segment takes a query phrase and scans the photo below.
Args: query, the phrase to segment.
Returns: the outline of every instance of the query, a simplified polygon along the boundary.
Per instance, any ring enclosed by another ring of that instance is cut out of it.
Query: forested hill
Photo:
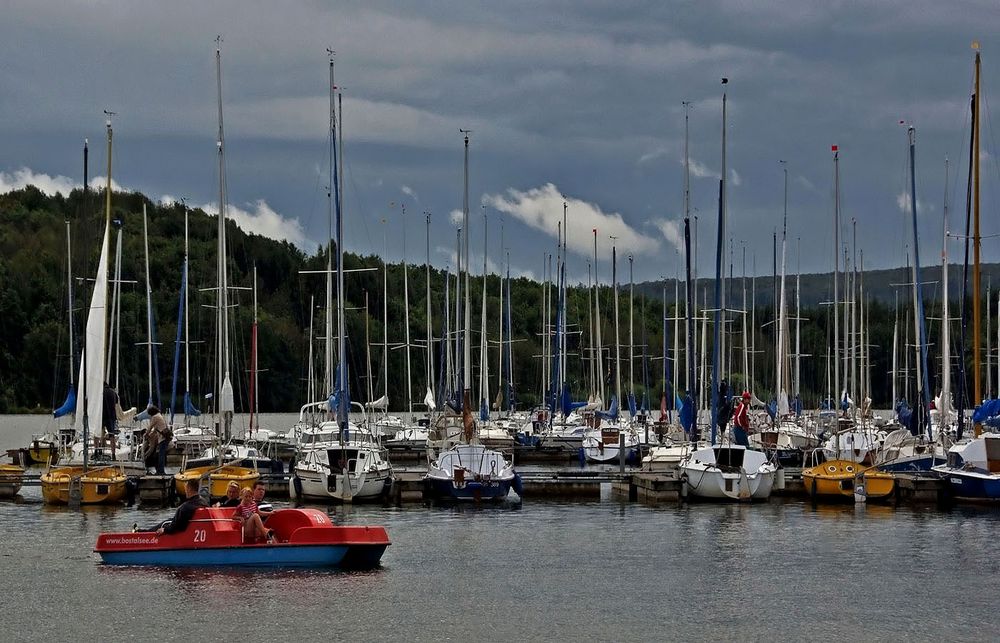
[[[102,192],[48,196],[32,187],[0,195],[0,413],[49,410],[62,403],[68,384],[70,356],[67,302],[67,221],[69,225],[74,298],[74,340],[78,343],[92,287],[104,218]],[[258,288],[260,411],[292,411],[305,402],[311,325],[316,378],[323,380],[325,282],[322,274],[302,274],[326,269],[326,255],[308,256],[291,244],[245,233],[230,221],[227,228],[230,286],[234,286],[231,339],[238,411],[246,409],[252,310],[252,271],[256,264]],[[166,408],[171,396],[184,243],[184,212],[181,204],[159,205],[136,193],[114,193],[112,215],[122,221],[120,351],[118,371],[111,374],[126,405],[144,406],[147,400],[146,315],[142,206],[148,213],[150,274],[157,354],[152,396]],[[345,283],[352,400],[369,400],[369,354],[373,398],[387,388],[393,410],[406,407],[404,350],[393,349],[388,352],[388,387],[382,363],[382,271],[349,272]],[[205,408],[204,394],[213,390],[215,331],[214,291],[216,279],[216,219],[197,209],[190,212],[190,336],[192,396]],[[520,408],[537,403],[542,391],[541,343],[543,287],[524,278],[512,282],[513,376]],[[635,303],[635,374],[637,398],[647,381],[654,407],[663,387],[663,335],[661,285],[643,284]],[[802,391],[809,404],[826,388],[827,308],[810,310],[827,296],[829,275],[803,275],[803,339]],[[590,335],[589,294],[585,288],[572,288],[567,297],[569,384],[576,398],[584,398],[592,387],[586,358]],[[423,399],[426,387],[424,338],[426,334],[425,267],[409,266],[412,396],[415,403]],[[774,380],[773,329],[768,277],[757,279],[757,331],[753,333],[755,388],[763,399]],[[888,400],[892,328],[892,303],[870,306],[873,396],[877,405]],[[388,266],[388,342],[391,348],[404,342],[403,269],[399,264]],[[496,395],[500,279],[494,275],[487,279],[491,398]],[[892,284],[904,279],[898,270],[866,273],[865,290],[884,302],[892,302]],[[433,337],[441,338],[444,313],[444,272],[431,270]],[[610,287],[601,291],[604,365],[610,364],[614,334]],[[472,279],[474,371],[478,373],[482,278]],[[621,359],[628,358],[628,295],[621,289]],[[345,268],[382,267],[379,257],[346,254]],[[741,323],[731,324],[733,351],[742,351]],[[629,390],[627,363],[622,363],[623,391]],[[179,363],[178,390],[183,392],[184,363]],[[925,268],[924,281],[936,280],[936,271]],[[742,371],[742,353],[729,358]],[[743,387],[741,373],[729,377]],[[673,283],[668,284],[668,300],[672,300]],[[435,362],[435,380],[441,367]],[[440,353],[435,340],[435,361]]]

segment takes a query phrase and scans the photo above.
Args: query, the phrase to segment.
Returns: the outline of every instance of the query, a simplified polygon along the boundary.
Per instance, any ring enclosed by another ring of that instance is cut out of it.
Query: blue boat
[[[948,460],[946,464],[933,467],[934,471],[941,473],[948,484],[952,495],[957,498],[976,500],[1000,500],[1000,434],[992,433],[985,433],[969,441],[952,446],[948,453]]]
[[[474,501],[499,500],[506,498],[511,488],[515,484],[516,476],[512,465],[501,452],[486,447],[480,444],[458,444],[443,451],[440,455],[429,467],[426,478],[435,497]]]

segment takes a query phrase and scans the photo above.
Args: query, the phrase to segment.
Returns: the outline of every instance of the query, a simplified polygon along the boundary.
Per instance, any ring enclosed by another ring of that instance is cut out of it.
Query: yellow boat
[[[21,487],[24,473],[24,468],[20,466],[12,464],[0,464],[0,498],[12,498],[17,495]]]
[[[174,476],[176,491],[181,498],[185,496],[185,486],[188,480],[194,479],[201,481],[201,486],[205,486],[206,479],[209,492],[212,498],[221,498],[226,496],[226,491],[230,482],[237,482],[241,487],[251,487],[259,479],[259,472],[254,468],[231,465],[216,466],[217,465],[189,468],[179,472]]]
[[[81,504],[110,504],[122,502],[125,498],[127,477],[121,465],[111,465],[88,469],[81,466],[68,466],[48,469],[41,477],[43,501],[48,504],[70,504],[71,493],[78,489]]]
[[[29,446],[25,448],[25,464],[55,464],[59,458],[59,453],[58,446],[53,442],[37,436],[34,436]]]
[[[845,460],[833,460],[802,470],[803,484],[812,499],[828,499],[855,500],[855,488],[860,480],[864,486],[866,495],[869,500],[876,500],[893,495],[896,481],[890,473],[882,472],[856,462]]]

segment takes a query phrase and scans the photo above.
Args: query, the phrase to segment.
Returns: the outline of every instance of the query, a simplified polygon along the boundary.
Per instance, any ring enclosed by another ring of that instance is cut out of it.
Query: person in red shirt
[[[750,427],[749,414],[751,399],[751,393],[744,391],[740,401],[734,410],[732,429],[734,440],[737,444],[749,447],[748,435]]]

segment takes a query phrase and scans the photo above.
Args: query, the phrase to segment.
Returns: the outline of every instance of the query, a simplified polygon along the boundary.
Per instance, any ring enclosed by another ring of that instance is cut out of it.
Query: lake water
[[[996,636],[995,598],[999,564],[994,543],[1000,526],[1000,512],[990,509],[897,509],[875,506],[810,507],[807,503],[779,500],[752,506],[727,505],[649,506],[612,500],[560,503],[526,499],[523,503],[481,507],[328,507],[337,524],[382,524],[393,539],[380,569],[371,572],[187,570],[106,567],[92,551],[98,533],[153,522],[169,513],[155,509],[94,507],[75,510],[43,506],[38,488],[29,488],[20,502],[0,502],[0,564],[6,582],[1,617],[6,640],[230,639],[475,641],[482,640],[828,640],[832,638],[931,640],[982,640]],[[0,447],[15,447],[0,433]]]

